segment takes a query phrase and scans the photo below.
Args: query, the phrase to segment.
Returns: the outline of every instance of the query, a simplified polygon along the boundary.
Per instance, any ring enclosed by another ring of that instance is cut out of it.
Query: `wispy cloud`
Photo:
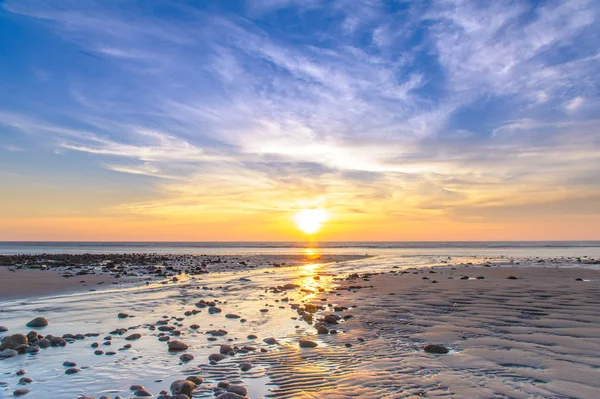
[[[70,101],[45,105],[34,115],[26,107],[0,103],[0,122],[50,143],[65,154],[91,154],[112,172],[153,177],[162,196],[119,206],[117,211],[149,214],[233,212],[242,201],[247,212],[269,209],[278,213],[310,203],[326,204],[334,210],[364,215],[386,214],[415,219],[432,215],[454,218],[512,207],[539,203],[539,196],[558,203],[594,201],[600,184],[593,176],[599,161],[598,121],[591,116],[600,110],[598,99],[600,38],[597,28],[600,8],[596,2],[583,0],[537,3],[501,1],[485,3],[453,1],[407,3],[378,1],[342,2],[275,0],[249,1],[239,8],[197,7],[164,4],[168,12],[159,15],[153,7],[85,1],[69,1],[50,6],[29,1],[5,1],[3,10],[40,22],[40,29],[100,58],[84,68],[66,65],[42,69],[55,82],[67,70],[65,94]],[[277,23],[278,18],[291,18],[286,27]]]

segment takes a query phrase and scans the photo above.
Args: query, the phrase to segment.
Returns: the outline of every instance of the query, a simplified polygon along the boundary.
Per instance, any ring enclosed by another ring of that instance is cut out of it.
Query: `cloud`
[[[68,63],[43,70],[55,82],[67,69],[66,102],[46,101],[36,114],[26,105],[0,104],[0,122],[59,148],[65,156],[90,153],[107,169],[134,178],[148,175],[162,195],[144,202],[124,203],[115,210],[165,216],[172,212],[231,212],[243,200],[244,212],[269,209],[279,213],[310,202],[360,214],[387,213],[407,217],[437,214],[458,217],[469,207],[521,206],[516,202],[533,203],[532,195],[551,196],[559,189],[563,200],[585,201],[599,185],[589,177],[598,163],[598,122],[587,114],[598,110],[598,79],[594,73],[600,55],[597,3],[580,0],[538,3],[500,1],[488,4],[449,1],[389,4],[385,2],[265,0],[248,2],[240,9],[199,8],[163,3],[168,11],[158,17],[152,6],[67,0],[51,7],[34,1],[5,1],[4,10],[40,23],[40,29],[79,49],[100,55],[101,60],[84,68]],[[276,13],[286,13],[294,23],[284,27],[274,23]]]

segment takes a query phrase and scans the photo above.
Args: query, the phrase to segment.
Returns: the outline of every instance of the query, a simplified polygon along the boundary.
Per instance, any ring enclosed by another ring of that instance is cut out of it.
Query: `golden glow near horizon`
[[[298,228],[307,234],[311,235],[317,233],[321,229],[321,225],[329,219],[328,213],[319,207],[314,209],[304,209],[296,213],[294,220]]]

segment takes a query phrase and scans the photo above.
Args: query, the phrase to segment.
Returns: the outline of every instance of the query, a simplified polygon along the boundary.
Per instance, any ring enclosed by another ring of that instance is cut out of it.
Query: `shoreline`
[[[250,255],[244,256],[222,255],[185,255],[123,254],[74,255],[70,254],[41,254],[37,255],[0,255],[0,301],[25,299],[89,291],[117,286],[117,287],[177,279],[183,274],[190,276],[228,271],[240,271],[258,269],[268,267],[288,267],[317,262],[321,263],[340,262],[368,258],[368,256],[350,255]]]
[[[32,389],[27,398],[44,398],[45,390],[69,389],[67,397],[94,398],[111,391],[114,398],[131,397],[130,384],[140,384],[156,398],[170,398],[167,393],[174,382],[195,377],[194,397],[211,398],[225,393],[229,383],[251,398],[376,398],[448,397],[464,398],[511,397],[567,397],[587,399],[600,388],[596,376],[600,361],[595,355],[600,348],[600,270],[537,264],[536,260],[516,265],[489,265],[485,258],[478,264],[413,267],[376,258],[363,262],[303,263],[274,266],[276,259],[222,259],[209,274],[179,275],[181,279],[156,279],[146,288],[5,304],[9,332],[0,333],[1,337],[27,332],[26,323],[38,316],[46,316],[51,324],[36,331],[65,343],[63,347],[43,349],[36,355],[24,354],[0,360],[0,364],[15,372],[26,365],[34,383],[22,387],[18,376],[6,375],[5,394],[17,389]],[[76,377],[67,377],[61,363],[69,360],[78,365]],[[443,346],[449,353],[426,353],[424,347],[431,344]],[[172,352],[167,349],[172,341],[183,342],[182,351]]]

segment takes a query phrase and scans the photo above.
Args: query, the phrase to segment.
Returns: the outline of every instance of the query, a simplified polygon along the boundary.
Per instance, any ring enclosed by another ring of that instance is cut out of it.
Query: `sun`
[[[304,209],[295,214],[294,220],[298,228],[307,234],[313,234],[319,231],[322,224],[328,220],[328,216],[327,212],[320,208],[313,209]]]

